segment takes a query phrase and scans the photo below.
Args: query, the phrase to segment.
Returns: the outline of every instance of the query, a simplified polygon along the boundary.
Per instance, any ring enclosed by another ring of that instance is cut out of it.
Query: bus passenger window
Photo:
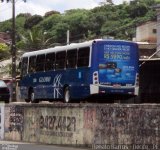
[[[56,61],[55,66],[56,64],[56,70],[59,69],[63,69],[67,66],[65,66],[66,62],[66,51],[61,51],[63,52],[57,52],[56,55]]]
[[[55,53],[48,53],[47,55],[46,53],[46,58],[45,69],[46,71],[53,70],[55,69],[54,65],[55,67],[54,63],[55,65]]]
[[[35,72],[36,66],[36,56],[31,56],[29,59],[29,68],[28,72],[31,73]]]
[[[77,66],[80,67],[85,67],[89,66],[89,62],[90,48],[88,47],[83,47],[85,48],[80,48],[78,51],[78,61]]]
[[[75,50],[68,50],[67,53],[67,66],[66,64],[67,68],[76,68],[77,58],[77,49],[73,49]]]
[[[41,55],[39,55],[37,56],[36,65],[36,71],[39,72],[40,71],[44,71],[45,59],[45,54]]]
[[[24,57],[22,60],[21,69],[21,75],[22,77],[26,75],[27,73],[28,59],[28,57]]]

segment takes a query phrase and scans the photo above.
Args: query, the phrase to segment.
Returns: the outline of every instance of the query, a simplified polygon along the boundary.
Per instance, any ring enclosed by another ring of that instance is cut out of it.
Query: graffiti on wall
[[[26,121],[25,127],[27,130],[28,132],[29,130],[29,134],[27,133],[26,137],[28,137],[29,141],[35,141],[36,139],[37,131],[38,127],[37,123],[36,114],[38,114],[37,109],[31,109],[27,111],[27,114],[25,119]]]
[[[23,130],[24,117],[22,116],[24,116],[24,112],[23,107],[13,106],[11,106],[10,109],[9,125],[9,130],[10,132],[15,131],[17,131],[21,133]]]
[[[160,110],[158,109],[155,111],[149,108],[144,110],[144,108],[124,107],[116,107],[118,108],[112,107],[110,107],[106,108],[102,107],[98,109],[97,110],[98,118],[99,122],[97,125],[95,134],[94,138],[94,142],[97,143],[106,143],[111,144],[115,143],[122,144],[130,144],[134,143],[139,144],[145,143],[147,144],[154,143],[156,142],[156,138],[160,138],[160,132],[159,128],[160,124]],[[101,139],[100,141],[98,140]]]
[[[61,137],[71,137],[73,136],[73,132],[76,132],[76,117],[72,116],[47,116],[49,115],[45,116],[41,115],[39,119],[39,123],[41,132],[41,134],[54,136]]]
[[[96,113],[96,109],[85,109],[84,112],[84,128],[89,129],[94,129],[95,128],[94,123],[95,125]]]

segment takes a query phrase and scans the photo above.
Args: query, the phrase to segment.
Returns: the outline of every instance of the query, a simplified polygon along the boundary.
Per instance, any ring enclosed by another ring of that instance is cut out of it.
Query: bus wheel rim
[[[32,92],[31,95],[31,100],[33,103],[34,99],[34,92]]]
[[[65,102],[69,102],[70,98],[69,90],[66,90],[65,97]]]

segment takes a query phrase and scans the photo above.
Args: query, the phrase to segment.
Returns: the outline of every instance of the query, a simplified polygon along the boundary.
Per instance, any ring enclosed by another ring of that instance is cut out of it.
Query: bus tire
[[[35,94],[33,90],[33,88],[29,93],[29,98],[32,104],[33,103],[37,103],[40,102],[36,99],[35,98]]]
[[[64,102],[67,103],[71,102],[70,92],[69,87],[66,87],[64,91]]]
[[[8,104],[9,103],[9,99],[7,99],[6,101],[5,99],[5,104]]]
[[[25,99],[25,102],[28,103],[30,102],[30,99]]]

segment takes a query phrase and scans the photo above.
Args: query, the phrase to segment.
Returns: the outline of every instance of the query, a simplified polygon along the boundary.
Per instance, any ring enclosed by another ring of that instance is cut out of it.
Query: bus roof
[[[100,39],[96,39],[94,40],[88,41],[81,43],[72,43],[69,45],[62,46],[58,46],[51,48],[40,50],[29,52],[24,53],[22,56],[23,57],[28,57],[36,55],[44,54],[46,53],[57,52],[66,50],[79,48],[84,47],[91,46],[93,42],[102,41],[114,41],[123,42],[136,43],[134,42],[122,40],[116,40]]]

